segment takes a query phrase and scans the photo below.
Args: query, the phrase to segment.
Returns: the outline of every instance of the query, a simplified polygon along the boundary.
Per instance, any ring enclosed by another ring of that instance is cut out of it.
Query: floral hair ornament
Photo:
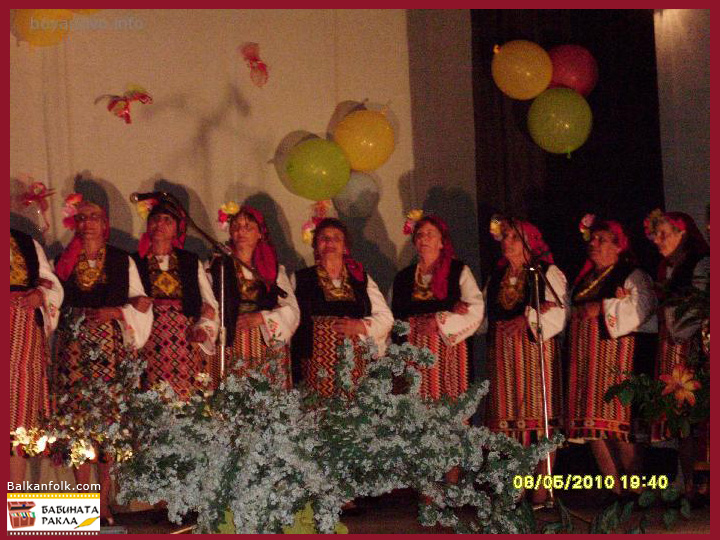
[[[329,217],[329,212],[333,209],[332,201],[328,199],[319,201],[310,206],[311,212],[311,216],[302,226],[302,241],[308,245],[312,245],[315,230],[317,226],[324,218]]]
[[[230,218],[238,213],[240,209],[239,205],[234,201],[228,201],[222,205],[218,211],[218,222],[222,231],[228,231]]]
[[[678,213],[665,213],[659,209],[655,209],[646,217],[643,223],[645,235],[649,240],[653,241],[657,233],[657,230],[660,224],[664,222],[670,223],[673,227],[679,231],[686,231],[687,227],[686,222],[679,218]]]
[[[406,215],[406,220],[403,227],[403,235],[410,235],[412,234],[417,223],[423,216],[424,214],[423,210],[419,209],[414,209],[409,211]]]
[[[497,241],[501,241],[503,236],[502,231],[502,224],[503,218],[498,214],[494,214],[491,218],[490,222],[489,231],[493,238]]]
[[[143,220],[147,220],[149,215],[153,208],[159,202],[155,199],[146,199],[136,202],[135,209],[138,214]]]
[[[143,104],[152,104],[153,100],[149,93],[144,88],[137,86],[131,86],[121,95],[114,95],[108,94],[102,95],[95,99],[95,105],[104,99],[108,99],[107,109],[118,117],[123,119],[127,125],[132,122],[130,112],[130,103],[134,101],[138,101]]]
[[[591,235],[591,229],[594,223],[596,218],[595,214],[588,213],[584,215],[580,222],[579,226],[579,230],[582,234],[583,240],[587,242],[590,241]]]
[[[74,218],[78,211],[78,207],[83,200],[82,194],[78,193],[72,193],[67,196],[62,210],[63,214],[63,226],[68,229],[74,230],[76,225]]]
[[[28,207],[37,203],[37,210],[43,220],[44,224],[41,231],[43,234],[48,230],[50,226],[46,216],[49,205],[46,199],[50,196],[55,194],[55,190],[47,188],[43,182],[36,181],[31,177],[22,173],[19,178],[28,182],[29,186],[26,192],[21,195],[21,202],[23,206]]]

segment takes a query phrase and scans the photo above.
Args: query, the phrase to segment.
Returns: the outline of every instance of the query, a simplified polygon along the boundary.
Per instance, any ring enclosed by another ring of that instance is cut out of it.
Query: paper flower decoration
[[[406,215],[406,220],[403,227],[403,235],[410,235],[413,233],[416,223],[422,218],[424,214],[423,210],[419,209],[414,209],[409,211]]]
[[[579,230],[582,234],[584,241],[589,242],[591,235],[590,231],[596,217],[594,214],[588,214],[590,213],[584,215],[580,222],[579,226]]]
[[[131,86],[123,95],[115,95],[105,94],[95,99],[95,104],[105,99],[108,99],[107,109],[120,118],[124,119],[125,123],[129,124],[132,122],[130,114],[130,103],[134,101],[138,101],[143,104],[149,104],[153,102],[152,98],[144,88],[137,86]]]
[[[43,221],[41,231],[43,234],[49,229],[50,225],[47,219],[46,213],[49,206],[47,198],[55,193],[55,189],[48,189],[43,182],[36,181],[28,175],[20,173],[19,178],[26,183],[30,183],[28,189],[21,195],[20,200],[24,207],[29,207],[33,205],[37,205],[37,211]]]
[[[264,86],[267,82],[269,77],[267,64],[260,59],[259,50],[259,43],[248,42],[238,47],[238,51],[245,61],[250,71],[250,78],[253,84],[258,87]]]

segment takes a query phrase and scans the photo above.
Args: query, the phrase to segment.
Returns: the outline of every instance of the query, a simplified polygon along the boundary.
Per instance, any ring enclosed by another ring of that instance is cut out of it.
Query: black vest
[[[524,315],[526,306],[536,307],[536,303],[534,291],[534,276],[526,270],[524,289],[523,296],[510,310],[506,310],[498,301],[500,290],[500,285],[507,269],[507,266],[494,269],[490,276],[487,291],[487,314],[489,322],[509,320],[521,315]],[[539,282],[539,294],[541,303],[546,301],[545,290],[545,282],[541,278]],[[547,273],[548,265],[542,261],[539,266],[545,276]]]
[[[219,303],[221,299],[220,274],[221,262],[224,267],[225,289],[224,316],[224,325],[226,329],[226,342],[228,346],[232,346],[237,318],[240,312],[240,304],[247,301],[241,299],[239,289],[237,276],[234,262],[228,255],[221,258],[217,258],[211,263],[210,271],[212,278],[212,286],[215,297]],[[269,291],[263,286],[256,302],[251,311],[273,310],[278,304],[278,286],[272,287]]]
[[[616,291],[618,287],[623,287],[627,277],[638,268],[628,263],[622,262],[618,262],[616,265],[604,279],[597,290],[592,294],[588,295],[581,299],[576,299],[575,295],[590,283],[593,279],[585,279],[573,289],[572,301],[573,305],[580,305],[584,303],[601,301],[605,299],[616,298]],[[603,321],[603,314],[599,313],[600,322],[599,326],[601,339],[610,339],[610,335]],[[638,335],[634,331],[632,335]]]
[[[198,279],[198,270],[199,260],[196,254],[181,249],[175,248],[173,249],[178,261],[178,272],[182,290],[182,312],[187,317],[196,319],[200,317],[202,301]],[[143,286],[147,294],[150,295],[152,291],[152,286],[149,268],[149,261],[150,253],[145,257],[140,257],[139,253],[134,253],[132,256],[136,263]]]
[[[63,306],[95,308],[106,307],[117,307],[127,304],[129,296],[129,254],[124,251],[106,244],[106,251],[104,267],[106,278],[105,283],[97,283],[90,291],[83,291],[76,284],[74,270],[66,281],[62,282],[65,293]]]
[[[372,312],[372,307],[367,291],[368,275],[363,272],[363,281],[358,281],[348,272],[348,281],[354,292],[355,301],[326,301],[317,274],[317,266],[312,266],[295,272],[296,286],[295,293],[300,310],[301,317],[299,326],[292,339],[292,357],[293,381],[298,382],[302,379],[301,366],[300,362],[312,357],[312,343],[313,335],[312,316],[329,316],[359,318],[368,317]]]
[[[707,256],[694,253],[688,253],[676,264],[669,280],[666,280],[664,275],[660,278],[663,280],[668,292],[677,294],[681,292],[692,285],[695,270],[698,263]]]
[[[14,229],[10,229],[10,233],[16,242],[27,267],[29,286],[11,286],[10,291],[23,291],[37,287],[39,276],[39,261],[32,237],[20,231]],[[39,308],[36,308],[34,314],[35,322],[42,328],[44,323],[42,312]]]
[[[604,279],[597,290],[592,294],[586,296],[580,299],[576,299],[575,295],[586,287],[593,280],[586,278],[574,288],[573,293],[572,301],[575,306],[584,303],[594,301],[599,301],[616,297],[616,291],[618,287],[623,287],[628,276],[638,268],[634,265],[622,262],[618,262],[616,265]]]
[[[392,311],[395,318],[406,320],[411,316],[427,314],[442,311],[451,311],[457,302],[461,299],[460,276],[465,264],[458,260],[452,259],[448,279],[447,297],[443,300],[434,299],[425,301],[416,300],[412,298],[417,264],[413,264],[399,272],[395,278],[392,291]]]
[[[39,276],[39,263],[36,250],[31,236],[14,229],[10,229],[10,233],[16,242],[21,253],[25,261],[28,273],[28,281],[29,285],[27,287],[21,286],[11,286],[9,290],[21,291],[36,287]]]

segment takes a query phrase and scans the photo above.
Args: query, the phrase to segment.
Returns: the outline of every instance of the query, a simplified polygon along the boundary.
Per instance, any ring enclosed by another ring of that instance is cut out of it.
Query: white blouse
[[[43,318],[43,328],[46,338],[50,336],[57,326],[59,319],[60,309],[64,296],[64,291],[60,282],[59,278],[55,275],[43,249],[38,242],[33,239],[33,243],[36,253],[39,266],[38,270],[39,274],[39,278],[49,281],[53,285],[49,288],[42,286],[36,287],[41,291],[43,298],[43,302],[40,308]],[[12,264],[13,255],[10,249],[10,263]]]
[[[659,330],[656,313],[657,302],[653,287],[653,282],[650,276],[640,269],[635,269],[626,279],[622,287],[631,293],[623,298],[608,298],[602,300],[602,316],[609,334],[613,338],[618,338],[634,332],[655,333]]]

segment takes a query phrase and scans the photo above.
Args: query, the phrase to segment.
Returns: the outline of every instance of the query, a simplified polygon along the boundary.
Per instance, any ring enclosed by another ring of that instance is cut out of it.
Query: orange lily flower
[[[701,387],[701,383],[694,379],[694,371],[687,369],[683,364],[678,364],[673,369],[672,373],[661,375],[660,378],[666,385],[661,395],[673,393],[677,403],[678,407],[682,406],[683,402],[687,401],[691,407],[695,405],[696,401],[694,392]]]

